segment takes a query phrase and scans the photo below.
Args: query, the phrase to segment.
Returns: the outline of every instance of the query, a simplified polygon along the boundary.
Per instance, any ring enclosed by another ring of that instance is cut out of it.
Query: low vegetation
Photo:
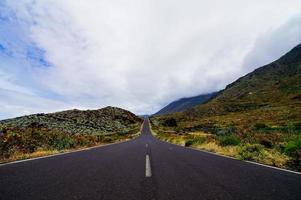
[[[84,134],[72,134],[67,132],[63,132],[55,129],[51,129],[39,126],[38,124],[34,124],[22,129],[6,127],[2,127],[0,131],[1,131],[2,135],[0,137],[0,162],[5,162],[22,159],[52,154],[62,152],[68,151],[81,148],[90,147],[98,145],[117,142],[127,140],[136,137],[139,133],[139,129],[138,124],[131,129],[120,132],[116,132],[108,134],[102,134],[102,133],[90,135]]]
[[[4,121],[0,121],[0,162],[4,162],[35,157],[69,151],[82,148],[123,141],[136,137],[139,133],[142,120],[129,112],[118,108],[108,107],[103,109],[95,111],[67,111],[49,114],[42,114],[21,117]],[[56,121],[59,115],[60,124]],[[74,123],[70,123],[73,119]],[[86,125],[88,121],[90,125]],[[91,128],[87,130],[87,126]]]
[[[235,134],[230,135],[222,136],[216,134],[201,132],[203,131],[195,132],[186,132],[166,130],[166,128],[155,126],[153,123],[152,127],[156,137],[164,141],[169,142],[180,145],[204,150],[232,157],[243,160],[255,161],[261,163],[278,167],[292,169],[297,170],[301,170],[300,143],[296,142],[295,138],[284,138],[279,142],[273,141],[274,143],[272,147],[269,142],[260,143],[260,141],[270,141],[269,139],[263,140],[263,138],[256,142],[256,141],[251,142],[248,138],[241,138]]]
[[[102,134],[114,132],[121,131],[138,122],[142,122],[142,120],[134,114],[126,110],[119,108],[109,106],[104,108],[96,110],[83,110],[85,111],[74,109],[60,112],[50,113],[46,114],[42,113],[19,117],[0,121],[0,125],[5,126],[14,127],[22,129],[27,127],[33,123],[37,123],[41,125],[50,129],[55,129],[64,132],[68,132],[74,134],[82,133],[83,134],[97,134],[102,133]]]

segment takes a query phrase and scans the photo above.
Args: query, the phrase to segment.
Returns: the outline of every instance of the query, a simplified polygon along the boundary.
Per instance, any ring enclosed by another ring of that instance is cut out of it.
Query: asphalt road
[[[143,127],[142,135],[131,141],[113,145],[41,159],[0,166],[0,200],[18,199],[23,200],[48,199],[53,200],[58,199],[63,200],[76,199],[95,200],[93,199],[120,200],[124,199],[133,200],[162,199],[181,200],[185,199],[192,200],[218,199],[229,200],[233,199],[244,200],[250,199],[279,200],[301,199],[301,175],[260,166],[211,154],[158,141],[151,135],[147,119]]]

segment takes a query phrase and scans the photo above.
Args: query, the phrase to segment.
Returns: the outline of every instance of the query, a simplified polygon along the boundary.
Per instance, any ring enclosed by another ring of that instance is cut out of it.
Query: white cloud
[[[12,118],[13,117],[35,113],[60,111],[65,109],[68,108],[70,109],[75,107],[73,107],[65,104],[61,102],[40,97],[32,94],[28,94],[15,91],[1,89],[0,87],[0,119]]]
[[[294,17],[288,21],[284,24],[272,30],[268,31],[257,38],[254,43],[253,48],[245,57],[244,62],[242,66],[247,70],[270,63],[273,59],[280,57],[285,54],[289,50],[296,46],[296,44],[301,43],[301,15]]]
[[[65,108],[69,105],[90,108],[94,108],[110,105],[118,106],[129,109],[137,113],[152,113],[171,100],[185,96],[189,96],[221,89],[227,84],[263,63],[270,62],[289,49],[300,42],[300,29],[296,30],[296,24],[290,21],[300,15],[301,2],[297,0],[278,1],[272,0],[251,1],[231,0],[227,1],[207,0],[167,1],[151,0],[135,0],[103,1],[93,0],[79,1],[67,0],[63,1],[59,0],[37,1],[26,0],[22,1],[7,1],[6,9],[15,14],[22,27],[28,27],[28,37],[36,46],[45,51],[45,58],[52,66],[45,68],[33,68],[31,74],[35,82],[41,90],[53,93],[63,97]],[[272,43],[277,43],[276,48],[280,51],[271,51],[266,47]],[[49,104],[50,108],[55,110],[57,103]],[[53,97],[51,101],[59,101]],[[7,107],[11,104],[6,101]],[[5,109],[8,114],[10,109]]]

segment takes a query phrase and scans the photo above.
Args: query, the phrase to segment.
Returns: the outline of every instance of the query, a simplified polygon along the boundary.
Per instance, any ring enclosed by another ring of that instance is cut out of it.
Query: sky
[[[229,83],[261,66],[277,59],[301,42],[301,0],[295,0],[184,0],[80,0],[76,1],[72,0],[0,0],[0,120],[33,113],[52,112],[69,109],[98,109],[109,105],[127,109],[137,114],[153,113],[172,101],[179,98],[193,96],[222,89]]]

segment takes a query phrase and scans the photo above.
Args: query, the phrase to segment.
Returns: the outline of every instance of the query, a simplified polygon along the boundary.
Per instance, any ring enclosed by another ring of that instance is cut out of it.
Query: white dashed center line
[[[152,175],[150,162],[150,158],[148,154],[147,153],[146,158],[145,172],[145,176],[147,177],[151,177]]]

